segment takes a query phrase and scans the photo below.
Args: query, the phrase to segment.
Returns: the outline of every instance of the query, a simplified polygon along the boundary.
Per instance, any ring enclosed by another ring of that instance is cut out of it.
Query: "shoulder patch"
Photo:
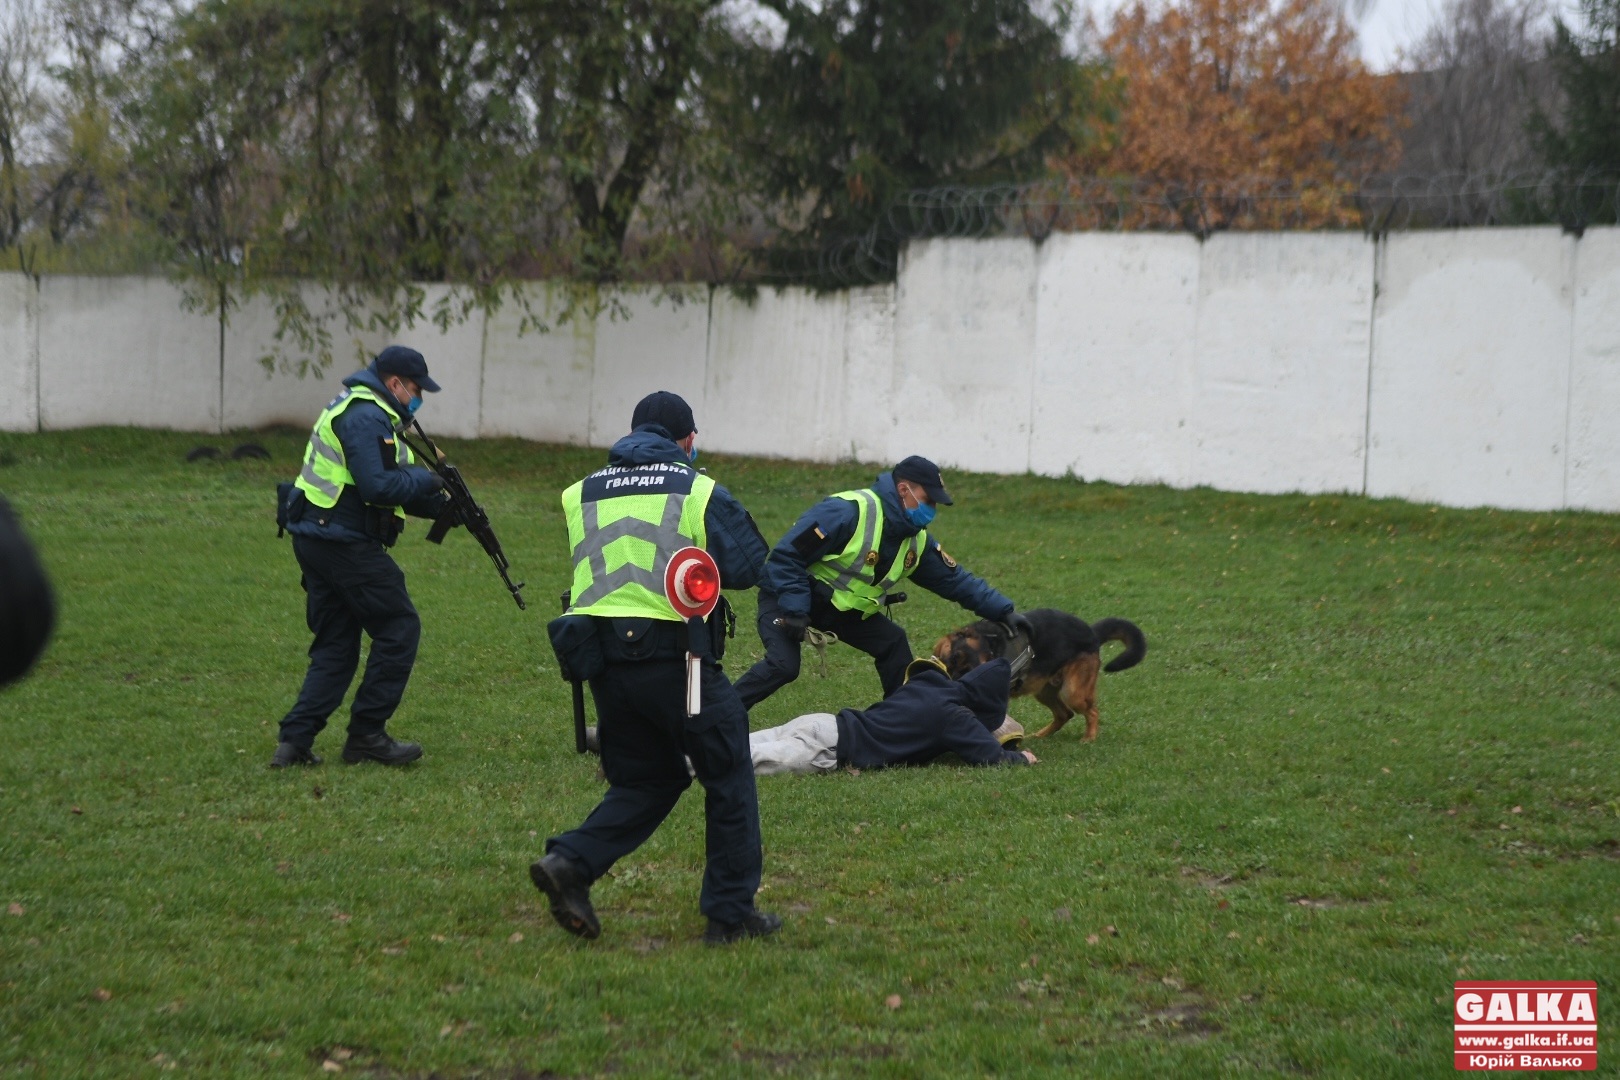
[[[948,568],[953,569],[957,568],[957,562],[941,546],[937,549],[940,557],[943,562]]]
[[[918,559],[917,553],[913,550],[907,552],[904,561],[904,567],[908,570],[914,568],[917,563]]]
[[[820,548],[827,538],[820,528],[810,527],[801,531],[791,542],[793,548],[803,559],[810,559]]]
[[[865,565],[870,566],[876,566],[879,560],[878,551],[874,550],[868,552],[865,558]]]

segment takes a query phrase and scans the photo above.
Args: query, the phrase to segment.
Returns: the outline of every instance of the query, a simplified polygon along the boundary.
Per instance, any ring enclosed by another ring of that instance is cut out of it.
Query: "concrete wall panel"
[[[39,429],[38,405],[37,292],[31,278],[22,274],[0,274],[0,431],[34,431]]]
[[[700,444],[724,451],[822,461],[835,460],[844,451],[843,436],[847,428],[844,382],[847,300],[844,294],[819,296],[807,289],[762,289],[749,301],[725,289],[714,292],[703,412],[699,413]]]
[[[1569,422],[1569,447],[1566,506],[1620,512],[1620,229],[1589,230],[1580,243],[1577,257]]]
[[[1192,434],[1192,483],[1261,493],[1359,491],[1362,485],[1374,245],[1357,234],[1222,234],[1204,242],[1200,267],[1195,376],[1188,424]]]
[[[1490,505],[1515,509],[1551,509],[1563,506],[1572,324],[1574,239],[1551,228],[1396,234],[1386,240],[1375,319],[1370,404],[1371,445],[1367,473],[1367,493],[1462,506]]]
[[[1029,440],[1036,333],[1036,248],[1025,239],[927,241],[912,243],[904,255],[897,284],[894,375],[886,399],[875,386],[868,421],[880,425],[892,415],[893,432],[888,459],[919,453],[943,465],[993,472],[1018,473],[1029,469]]]
[[[435,305],[451,296],[448,286],[427,285],[424,309],[429,317],[391,334],[386,328],[349,329],[330,294],[312,286],[303,297],[313,314],[325,320],[332,337],[332,362],[324,369],[316,367],[315,357],[275,341],[276,317],[272,300],[257,296],[233,312],[225,333],[223,372],[226,428],[255,427],[276,423],[305,427],[341,389],[342,381],[389,344],[405,344],[422,352],[434,377],[445,389],[424,403],[423,423],[431,434],[473,438],[478,434],[483,314],[475,310],[467,320],[442,333],[430,318]]]
[[[882,403],[892,384],[895,359],[896,286],[884,285],[847,290],[843,377],[844,426],[839,438],[840,448],[836,459],[890,465],[899,459],[893,454],[893,426],[878,419],[890,415]]]
[[[440,393],[425,396],[420,415],[423,428],[433,437],[477,438],[481,430],[482,383],[485,314],[476,308],[442,331],[431,316],[443,304],[458,315],[463,297],[446,285],[427,285],[423,308],[429,317],[391,334],[384,332],[374,346],[371,355],[390,344],[400,344],[421,351],[434,380],[441,385]]]
[[[1036,322],[1033,428],[1030,441],[1030,468],[1043,475],[1074,475],[1120,483],[1156,482],[1182,486],[1190,482],[1189,424],[1194,363],[1200,246],[1190,235],[1081,233],[1053,235],[1041,247]]]
[[[528,296],[529,311],[544,322],[546,330],[522,330],[526,312],[521,305],[509,301],[490,317],[485,337],[482,410],[482,434],[494,436],[509,436],[584,446],[588,440],[597,323],[594,318],[569,314],[567,294],[560,288],[542,285],[533,287]]]
[[[652,389],[674,389],[694,403],[706,448],[885,465],[908,453],[924,453],[951,467],[1263,491],[1353,491],[1462,505],[1620,510],[1620,228],[1591,228],[1580,241],[1551,228],[1398,234],[1379,246],[1348,234],[1219,235],[1203,244],[1178,235],[1058,234],[1039,247],[1021,239],[923,241],[908,248],[898,283],[821,297],[805,290],[763,290],[749,303],[726,291],[627,289],[557,325],[567,294],[536,285],[533,306],[553,330],[519,336],[519,305],[451,327],[352,333],[334,320],[336,363],[320,377],[296,377],[297,355],[268,375],[258,360],[275,349],[273,308],[261,299],[234,313],[222,341],[216,317],[184,312],[180,290],[158,279],[0,276],[0,430],[119,424],[206,431],[282,422],[305,427],[349,372],[391,340],[420,347],[445,388],[423,417],[428,430],[448,436],[508,435],[605,447],[625,432],[634,403]],[[451,294],[428,286],[428,309]]]
[[[323,407],[341,391],[341,380],[359,366],[353,342],[334,332],[334,361],[324,370],[315,366],[315,358],[281,346],[275,341],[276,319],[272,301],[257,295],[232,312],[224,334],[223,363],[225,422],[227,428],[255,428],[279,423],[301,428],[310,426]],[[318,309],[320,290],[310,289],[306,302]]]
[[[594,374],[590,403],[589,445],[607,447],[628,431],[635,404],[647,394],[660,389],[678,393],[690,403],[698,420],[701,444],[722,448],[728,437],[725,420],[705,412],[705,375],[708,347],[709,289],[699,286],[678,292],[661,289],[626,289],[616,295],[597,318]]]
[[[154,278],[49,277],[41,283],[39,312],[40,411],[42,426],[55,430],[98,425],[129,425],[187,431],[219,431],[221,417],[220,334],[218,317],[183,311],[181,290],[165,280]]]

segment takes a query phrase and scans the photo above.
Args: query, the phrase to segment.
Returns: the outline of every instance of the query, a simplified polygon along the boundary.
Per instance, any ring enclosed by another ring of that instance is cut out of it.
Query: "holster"
[[[727,639],[735,637],[736,627],[736,615],[728,600],[722,595],[719,599],[716,609],[708,618],[709,654],[716,663],[722,661],[725,655]]]
[[[606,658],[598,635],[597,620],[589,616],[571,616],[565,615],[552,620],[546,627],[563,679],[583,684],[603,672],[606,666]]]
[[[365,530],[367,535],[381,542],[385,547],[390,548],[396,543],[404,528],[404,523],[394,512],[393,507],[374,506],[369,504],[364,507],[365,517]]]
[[[277,497],[276,520],[278,528],[277,539],[283,536],[288,525],[301,519],[306,503],[302,493],[293,482],[277,483]]]

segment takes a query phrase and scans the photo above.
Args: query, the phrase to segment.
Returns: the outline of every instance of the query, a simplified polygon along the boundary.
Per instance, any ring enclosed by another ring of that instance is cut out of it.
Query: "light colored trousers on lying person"
[[[749,737],[754,773],[759,776],[783,774],[809,774],[836,771],[838,730],[835,715],[827,713],[804,714],[777,727],[751,732]]]

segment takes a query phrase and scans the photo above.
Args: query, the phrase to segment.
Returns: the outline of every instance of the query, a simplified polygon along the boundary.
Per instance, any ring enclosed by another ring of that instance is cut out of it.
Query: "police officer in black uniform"
[[[280,740],[270,767],[320,764],[312,743],[344,696],[358,666],[362,630],[372,639],[367,667],[353,701],[343,761],[400,765],[422,757],[420,744],[396,741],[384,728],[400,703],[417,654],[422,624],[406,589],[404,574],[387,552],[403,530],[405,514],[436,519],[450,504],[439,475],[418,464],[398,434],[422,402],[422,393],[439,391],[420,351],[391,345],[366,368],[344,380],[345,389],[317,419],[298,480],[283,487],[283,516],[302,574],[308,626],[314,636],[307,673],[297,701],[280,723]]]
[[[760,582],[757,627],[766,655],[736,682],[738,696],[751,709],[800,675],[801,645],[809,628],[834,633],[839,640],[873,657],[885,697],[900,687],[914,654],[903,628],[886,616],[885,598],[906,579],[974,612],[981,618],[1004,622],[1028,633],[1027,621],[1010,599],[956,563],[928,528],[939,506],[953,504],[936,463],[912,455],[878,477],[870,488],[835,493],[806,511],[771,551]]]
[[[700,546],[714,557],[726,590],[755,586],[768,548],[749,515],[730,493],[694,469],[696,432],[692,411],[682,397],[662,391],[645,397],[634,409],[631,432],[611,448],[608,466],[572,486],[563,495],[575,568],[569,611],[551,625],[552,640],[566,676],[588,680],[597,711],[602,769],[611,787],[580,827],[547,840],[545,856],[530,867],[531,881],[549,898],[551,914],[564,929],[583,938],[596,938],[601,928],[588,894],[591,884],[650,837],[691,783],[686,761],[705,790],[706,865],[699,907],[708,919],[705,941],[717,945],[776,932],[782,919],[753,906],[763,867],[757,800],[749,750],[747,714],[718,662],[725,615],[719,611],[696,633],[664,596],[662,578],[670,556],[685,546]],[[686,716],[688,649],[704,657],[701,667],[701,711]]]

